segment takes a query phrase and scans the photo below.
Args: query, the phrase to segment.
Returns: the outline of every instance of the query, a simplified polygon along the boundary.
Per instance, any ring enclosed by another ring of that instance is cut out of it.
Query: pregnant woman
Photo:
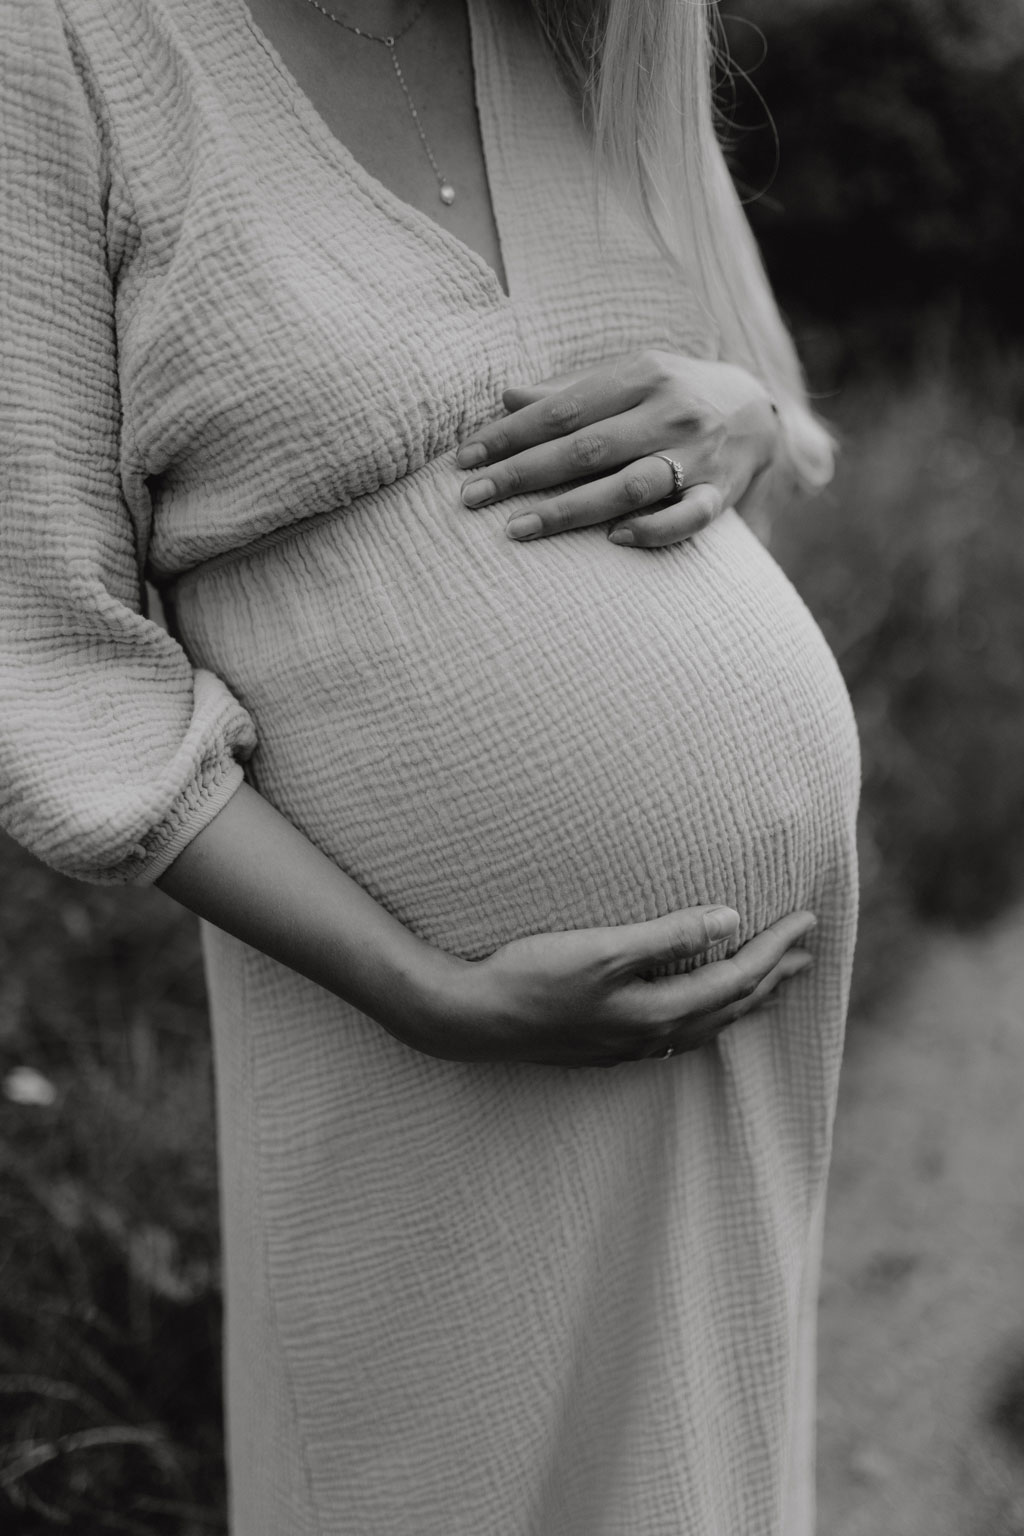
[[[233,1530],[256,1536],[810,1536],[817,1251],[854,923],[857,750],[846,696],[822,635],[740,515],[773,482],[822,481],[829,460],[711,131],[707,19],[700,4],[606,0],[355,0],[332,12],[309,0],[7,0],[3,9],[2,428],[0,792],[5,826],[47,861],[86,880],[155,882],[202,914],[218,1079]],[[162,590],[169,629],[144,616],[142,576]]]

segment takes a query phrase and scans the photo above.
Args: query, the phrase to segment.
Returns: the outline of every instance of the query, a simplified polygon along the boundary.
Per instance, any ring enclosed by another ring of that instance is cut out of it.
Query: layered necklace
[[[363,39],[379,43],[387,47],[395,73],[402,90],[418,135],[427,158],[438,183],[440,201],[448,207],[455,201],[455,189],[449,180],[441,172],[428,140],[404,76],[396,51],[396,45],[406,36],[425,10],[428,0],[422,0],[401,31],[394,34],[382,35],[369,32],[345,21],[327,9],[316,0],[308,1],[321,14],[335,24]]]

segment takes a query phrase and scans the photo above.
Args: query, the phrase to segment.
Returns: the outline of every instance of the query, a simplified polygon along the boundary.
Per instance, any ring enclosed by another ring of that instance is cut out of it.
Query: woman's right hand
[[[776,987],[811,963],[809,954],[797,945],[815,924],[812,914],[798,911],[778,921],[725,959],[710,961],[688,974],[653,977],[651,973],[700,956],[735,933],[740,919],[731,908],[693,907],[637,924],[536,934],[506,943],[482,961],[465,961],[414,935],[248,785],[243,784],[157,881],[160,887],[197,914],[351,1003],[413,1049],[445,1060],[531,1062],[565,1066],[605,1066],[694,1048],[712,1039],[724,1026],[763,1006]]]
[[[724,1026],[764,1006],[776,987],[811,964],[811,954],[796,945],[816,924],[812,913],[799,911],[779,920],[727,958],[711,961],[686,974],[650,977],[650,973],[675,962],[697,958],[735,933],[739,916],[730,908],[694,907],[638,924],[537,934],[509,942],[481,961],[457,963],[441,1005],[399,1036],[415,1049],[448,1060],[540,1063],[568,1067],[606,1066],[691,1050],[710,1041]]]

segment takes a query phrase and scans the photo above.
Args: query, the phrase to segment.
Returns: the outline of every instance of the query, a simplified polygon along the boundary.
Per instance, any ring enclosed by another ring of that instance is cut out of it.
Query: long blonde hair
[[[826,484],[833,470],[833,438],[811,412],[795,348],[775,303],[754,237],[735,191],[715,130],[712,77],[716,41],[714,0],[531,0],[534,12],[594,136],[599,158],[637,205],[659,245],[682,268],[707,307],[719,335],[721,357],[745,366],[765,382],[779,409],[791,470],[806,488]]]

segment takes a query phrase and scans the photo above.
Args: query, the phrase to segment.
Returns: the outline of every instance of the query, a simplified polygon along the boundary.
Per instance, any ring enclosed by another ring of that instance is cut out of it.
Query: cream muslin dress
[[[0,521],[4,700],[0,739],[4,824],[45,859],[89,880],[153,880],[225,802],[242,774],[417,934],[470,958],[533,931],[644,919],[693,902],[724,901],[740,910],[744,939],[796,906],[816,911],[815,967],[787,987],[777,1011],[743,1020],[697,1053],[605,1071],[445,1063],[413,1053],[351,1007],[215,930],[205,935],[217,1067],[224,1220],[230,1468],[235,1536],[809,1536],[813,1525],[813,1344],[818,1244],[854,927],[857,752],[848,699],[824,639],[773,560],[731,511],[685,546],[624,551],[598,527],[523,546],[503,536],[510,507],[463,509],[453,452],[470,429],[500,412],[500,390],[651,345],[712,357],[716,341],[698,305],[609,193],[595,198],[589,147],[521,3],[470,0],[482,138],[511,293],[476,254],[380,186],[331,135],[237,0],[5,0],[3,89],[4,511]],[[176,638],[140,615],[140,572],[164,588]]]

